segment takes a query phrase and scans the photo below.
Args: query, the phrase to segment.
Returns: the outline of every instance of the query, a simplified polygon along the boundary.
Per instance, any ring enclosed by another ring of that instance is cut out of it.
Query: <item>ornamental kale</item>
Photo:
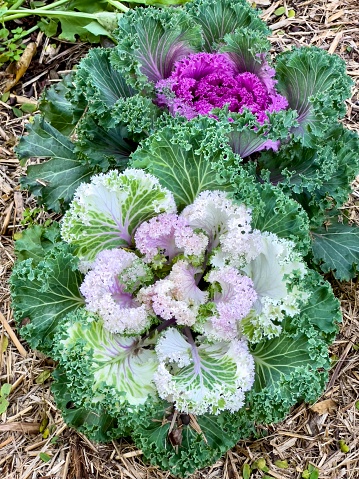
[[[349,97],[351,83],[341,59],[318,48],[304,47],[281,53],[272,60],[269,55],[268,28],[245,0],[195,0],[179,9],[138,8],[123,14],[115,35],[119,44],[110,49],[92,49],[76,71],[45,93],[40,103],[41,116],[37,116],[17,149],[20,158],[40,157],[48,160],[29,166],[23,184],[48,208],[64,214],[60,224],[46,231],[39,225],[24,232],[16,247],[19,257],[10,280],[16,320],[29,344],[58,360],[53,392],[66,421],[95,440],[106,441],[130,434],[148,460],[178,475],[185,475],[215,460],[240,438],[253,433],[255,425],[280,421],[298,401],[314,402],[324,387],[329,367],[328,346],[334,339],[341,318],[339,306],[328,283],[312,267],[333,272],[340,280],[354,277],[359,260],[358,229],[337,221],[339,208],[346,201],[352,181],[359,168],[357,135],[338,123],[345,112],[345,99]],[[183,439],[173,440],[174,429]]]
[[[92,175],[115,168],[122,172],[126,167],[144,168],[156,175],[159,167],[173,171],[179,155],[187,159],[186,170],[191,171],[200,156],[208,152],[206,174],[217,174],[218,189],[230,190],[244,169],[260,182],[270,182],[300,203],[310,218],[313,250],[309,259],[325,272],[332,270],[340,280],[354,277],[359,260],[357,228],[338,222],[340,208],[347,199],[351,184],[359,170],[358,136],[344,128],[338,121],[345,114],[345,100],[350,97],[351,79],[345,74],[345,64],[340,58],[316,47],[303,47],[280,53],[272,61],[269,54],[268,29],[245,0],[195,0],[182,7],[174,9],[137,8],[124,14],[115,33],[118,44],[112,49],[92,49],[73,74],[48,90],[40,102],[41,115],[29,127],[30,134],[21,140],[17,151],[23,161],[30,157],[49,158],[45,162],[29,166],[22,184],[37,196],[39,202],[56,211],[64,211],[71,201],[75,191],[82,182],[89,182]],[[224,149],[232,159],[223,164]],[[324,252],[330,245],[334,253],[329,255]],[[215,130],[215,136],[210,141],[209,132]],[[168,186],[162,177],[162,186]]]
[[[199,53],[190,55],[175,63],[173,70],[169,78],[156,83],[157,97],[157,105],[162,106],[167,106],[169,111],[173,115],[181,115],[190,120],[199,114],[205,115],[210,114],[214,108],[221,108],[226,105],[229,111],[242,112],[245,108],[255,115],[259,123],[264,123],[268,118],[267,113],[283,110],[288,106],[287,99],[276,92],[269,76],[267,82],[263,83],[260,77],[247,71],[242,73],[226,54],[214,53]],[[276,73],[272,68],[272,76]]]
[[[60,226],[62,239],[56,226],[46,233],[39,225],[28,229],[18,243],[19,254],[27,242],[28,250],[16,264],[11,279],[15,315],[22,334],[33,346],[53,357],[58,363],[53,391],[66,421],[95,440],[106,441],[130,434],[149,460],[182,476],[212,461],[252,429],[255,422],[267,423],[280,420],[298,400],[314,401],[324,384],[329,364],[327,346],[333,339],[340,316],[339,305],[328,284],[306,266],[300,251],[307,250],[303,237],[308,234],[308,225],[297,204],[269,184],[260,186],[245,176],[249,201],[245,205],[237,195],[215,189],[216,178],[199,187],[194,201],[180,207],[184,198],[190,198],[191,183],[181,178],[184,193],[180,199],[150,174],[131,168],[122,173],[115,170],[93,176],[90,182],[79,186]],[[189,416],[188,423],[176,423],[186,438],[180,445],[171,444],[172,416]],[[297,226],[292,229],[293,241],[285,235],[287,220],[295,206]],[[263,218],[262,200],[274,205]],[[178,460],[185,452],[191,459],[190,463]],[[70,402],[75,409],[66,409]],[[21,324],[26,314],[27,324]],[[155,426],[159,413],[162,418]]]

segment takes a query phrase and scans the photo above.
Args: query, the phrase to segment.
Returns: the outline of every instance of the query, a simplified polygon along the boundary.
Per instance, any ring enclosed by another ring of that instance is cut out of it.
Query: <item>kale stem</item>
[[[26,1],[24,0],[20,0],[12,6],[12,9],[17,9]]]
[[[29,35],[33,32],[37,30],[38,29],[40,28],[36,25],[35,26],[31,28],[28,30],[23,31],[23,33],[17,37],[19,39]]]
[[[63,16],[83,18],[93,19],[96,20],[97,18],[96,14],[92,14],[81,12],[69,11],[69,12],[58,10],[60,11],[54,10],[37,9],[31,10],[27,10],[11,10],[15,14],[8,17],[4,17],[4,21],[12,20],[12,19],[30,15],[45,16]]]
[[[129,8],[125,6],[121,3],[119,1],[113,0],[108,0],[108,3],[116,8],[121,11],[125,12],[125,14],[128,10],[129,12]]]
[[[195,342],[190,329],[188,326],[186,326],[183,328],[183,332],[187,338],[189,343],[190,343],[192,347],[196,347]]]
[[[41,10],[48,10],[53,9],[64,4],[69,2],[69,0],[58,0],[58,1],[50,3],[50,4],[44,6],[39,8]],[[15,5],[13,8],[15,9]]]
[[[153,335],[153,334],[158,333],[162,331],[170,326],[174,324],[176,324],[177,319],[173,317],[173,318],[161,322],[160,324],[149,331],[142,338],[143,341],[147,339]]]

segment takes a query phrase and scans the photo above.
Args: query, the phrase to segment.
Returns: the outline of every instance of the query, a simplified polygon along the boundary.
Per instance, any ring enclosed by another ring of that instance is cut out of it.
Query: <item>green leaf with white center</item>
[[[62,224],[62,238],[76,247],[76,253],[82,260],[93,261],[99,251],[106,249],[131,246],[134,232],[141,223],[162,212],[175,212],[175,206],[172,194],[166,189],[161,187],[157,179],[141,170],[128,169],[123,173],[113,170],[106,174],[101,174],[93,177],[90,184],[84,184],[79,187],[70,208],[65,214]]]
[[[198,346],[190,339],[188,343],[180,332],[171,328],[164,333],[157,343],[156,352],[161,362],[154,378],[160,397],[169,401],[175,401],[177,410],[197,414],[216,414],[224,410],[238,411],[244,404],[244,392],[250,389],[253,383],[253,359],[250,355],[245,341],[203,343]]]
[[[120,402],[126,401],[132,405],[143,404],[148,396],[156,396],[156,389],[153,383],[153,375],[158,366],[158,360],[156,354],[153,350],[143,349],[135,337],[126,337],[111,333],[104,328],[102,320],[94,320],[86,324],[88,313],[82,309],[80,314],[68,329],[66,334],[60,342],[57,354],[60,359],[60,364],[67,369],[76,369],[76,365],[71,361],[78,361],[78,356],[73,356],[73,351],[80,346],[83,355],[87,358],[85,371],[91,376],[91,387],[89,399],[93,402],[97,401],[106,387],[113,391],[113,397],[117,397]]]

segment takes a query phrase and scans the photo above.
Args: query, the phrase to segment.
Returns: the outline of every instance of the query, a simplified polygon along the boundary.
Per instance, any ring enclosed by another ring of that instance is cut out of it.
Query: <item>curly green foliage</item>
[[[214,0],[195,0],[185,6],[186,10],[196,21],[202,27],[202,35],[204,39],[204,49],[209,52],[214,51],[223,43],[226,35],[231,33],[238,29],[247,29],[253,32],[259,32],[265,35],[270,34],[266,24],[258,17],[258,12],[251,8],[246,0],[238,0],[234,2],[231,0],[218,1]]]
[[[55,242],[52,247],[48,243],[48,239],[35,227],[32,231],[34,235],[38,235],[39,240],[34,240],[32,250],[35,254],[28,258],[15,264],[10,280],[10,286],[16,322],[24,339],[28,341],[31,347],[46,353],[51,352],[55,332],[58,326],[67,313],[75,310],[83,305],[84,301],[79,292],[79,287],[82,281],[82,274],[77,270],[78,264],[78,258],[72,255],[73,248],[65,243]],[[42,260],[38,260],[39,242],[43,243],[44,255]]]
[[[312,270],[308,270],[306,275],[303,279],[305,290],[311,292],[309,299],[302,304],[301,309],[301,313],[293,318],[285,320],[284,329],[288,332],[293,332],[296,330],[305,331],[314,329],[321,341],[325,341],[328,345],[332,343],[338,331],[338,327],[342,319],[340,308],[340,301],[335,297],[330,283],[322,278],[320,274]]]
[[[75,129],[78,122],[84,113],[88,102],[79,93],[74,99],[73,96],[75,86],[73,82],[74,72],[65,76],[62,81],[55,84],[45,90],[41,97],[39,104],[39,109],[46,120],[49,123],[62,134],[66,136],[70,135]]]
[[[74,150],[78,157],[82,162],[90,167],[93,173],[100,171],[106,172],[110,168],[115,168],[121,171],[127,167],[129,156],[137,147],[137,143],[129,138],[128,129],[122,122],[110,128],[105,128],[99,124],[98,119],[91,116],[85,116],[79,123],[77,127],[77,140],[74,146]]]
[[[157,127],[157,121],[160,117],[162,112],[158,107],[156,107],[151,98],[145,97],[137,93],[136,95],[118,102],[114,105],[111,116],[112,118],[112,122],[118,124],[124,124],[134,140],[137,142],[145,138],[155,131]],[[102,126],[107,127],[106,123],[102,121]]]
[[[338,325],[341,320],[340,303],[335,297],[329,283],[314,271],[308,271],[303,281],[310,295],[308,300],[302,303],[301,313],[293,318],[287,317],[283,323],[283,331],[279,337],[253,345],[252,351],[256,364],[256,380],[253,389],[249,392],[247,405],[249,417],[255,422],[260,423],[278,422],[288,414],[290,408],[300,401],[313,402],[320,396],[327,380],[330,363],[328,355],[328,345],[332,343],[338,330]]]
[[[114,66],[125,75],[128,83],[140,90],[145,87],[147,92],[151,91],[155,82],[169,76],[175,63],[186,56],[190,54],[201,50],[202,42],[200,28],[184,10],[176,9],[167,9],[161,10],[150,7],[146,9],[137,9],[129,12],[119,21],[119,29],[115,34],[118,44],[112,53],[111,59]]]
[[[345,114],[345,100],[350,97],[352,82],[345,70],[345,62],[338,56],[329,54],[324,50],[314,47],[301,47],[278,55],[276,62],[276,74],[278,81],[277,90],[287,98],[290,108],[298,111],[299,126],[293,130],[294,135],[300,138],[304,146],[315,147],[318,138],[324,137],[330,126]]]
[[[124,429],[123,425],[119,426],[117,418],[107,412],[107,408],[100,403],[90,405],[84,404],[83,398],[79,398],[77,393],[82,391],[82,383],[79,391],[75,389],[79,384],[72,382],[73,376],[71,378],[60,365],[52,374],[54,381],[51,386],[51,390],[54,396],[57,406],[61,411],[66,424],[76,429],[84,434],[92,440],[98,442],[107,442],[120,437],[129,433],[128,429]]]
[[[330,129],[323,140],[317,141],[316,148],[303,147],[299,141],[283,144],[278,153],[270,152],[262,153],[258,160],[258,164],[262,177],[268,171],[270,181],[274,184],[280,184],[286,193],[291,195],[303,205],[311,219],[312,224],[320,225],[328,214],[328,209],[340,206],[346,201],[351,190],[350,186],[353,179],[359,171],[359,138],[357,134],[343,128],[343,126],[338,124]],[[328,197],[332,198],[329,203]]]
[[[219,124],[218,128],[223,128],[227,133],[228,140],[233,152],[237,154],[242,158],[247,160],[254,153],[268,148],[272,151],[273,146],[280,141],[287,141],[290,128],[297,125],[296,112],[291,110],[288,111],[284,110],[268,114],[268,121],[263,123],[259,123],[255,115],[246,109],[241,113],[237,113],[229,112],[225,109],[216,109],[212,112],[218,116]],[[227,127],[229,122],[230,128]]]
[[[277,235],[278,237],[292,240],[297,245],[295,246],[305,254],[310,249],[309,224],[308,216],[300,204],[289,198],[280,190],[268,184],[257,185],[257,189],[260,194],[261,200],[260,205],[259,203],[247,201],[247,204],[252,207],[253,228],[263,231],[268,231]],[[241,194],[239,190],[236,196],[240,198]],[[242,200],[244,203],[245,199],[242,195]]]
[[[152,463],[164,469],[168,469],[177,476],[184,477],[198,469],[213,463],[223,454],[235,444],[240,437],[248,437],[254,431],[253,424],[249,421],[245,412],[234,415],[228,412],[224,412],[216,416],[207,414],[195,417],[196,425],[192,421],[178,429],[176,421],[173,429],[170,433],[170,427],[173,409],[171,404],[164,401],[158,403],[147,403],[141,408],[141,417],[132,416],[133,431],[132,436],[137,446],[143,451],[144,457]]]
[[[128,85],[122,74],[115,70],[110,60],[111,53],[112,49],[103,49],[97,48],[90,50],[89,54],[81,61],[75,75],[74,80],[76,88],[73,93],[76,99],[79,95],[84,97],[88,104],[88,111],[99,118],[110,114],[112,108],[119,99],[131,97],[137,93],[132,87]]]
[[[145,141],[141,145],[132,155],[131,166],[144,169],[158,178],[161,184],[173,192],[177,206],[180,209],[192,203],[201,191],[218,189],[225,190],[231,189],[229,182],[221,177],[221,172],[225,170],[235,175],[240,167],[241,159],[233,153],[226,141],[225,131],[229,128],[228,124],[221,128],[217,121],[208,117],[199,117],[190,122],[184,119],[172,119],[171,125],[164,127]]]
[[[44,259],[46,253],[54,247],[54,246],[61,241],[60,231],[60,227],[58,223],[54,223],[49,227],[45,227],[41,225],[35,225],[26,229],[19,234],[17,234],[15,245],[15,254],[18,262],[20,262],[32,258],[34,266]]]

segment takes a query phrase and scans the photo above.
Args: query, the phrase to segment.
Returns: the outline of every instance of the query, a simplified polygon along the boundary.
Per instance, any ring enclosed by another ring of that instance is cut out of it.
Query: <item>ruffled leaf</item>
[[[333,291],[329,282],[324,280],[319,273],[309,270],[303,282],[306,287],[306,291],[310,293],[309,299],[302,306],[300,314],[296,317],[296,321],[290,320],[285,321],[284,329],[289,332],[293,332],[293,328],[298,328],[303,331],[308,329],[308,324],[313,325],[316,329],[317,333],[329,344],[334,340],[338,330],[338,325],[342,320],[342,315],[340,309],[340,302],[334,295]]]
[[[161,184],[173,192],[177,206],[180,210],[185,206],[192,203],[199,193],[205,190],[229,190],[228,183],[221,179],[218,172],[226,168],[238,168],[239,160],[225,144],[226,140],[222,134],[217,122],[209,118],[202,117],[190,122],[183,122],[164,128],[144,142],[141,147],[132,154],[132,165],[137,168],[143,168],[158,178]]]
[[[137,88],[144,86],[151,88],[149,83],[154,83],[169,76],[175,62],[190,54],[200,50],[202,42],[200,29],[185,11],[178,9],[166,9],[162,10],[151,8],[145,9],[135,9],[124,15],[119,23],[119,27],[116,37],[119,43],[112,53],[113,63],[119,71],[124,71],[129,83]]]
[[[201,25],[204,39],[204,49],[209,52],[216,50],[218,46],[222,43],[225,35],[233,32],[237,29],[247,28],[252,31],[258,31],[267,34],[268,30],[266,24],[260,20],[257,12],[249,6],[245,0],[238,0],[234,2],[230,0],[196,0],[187,5],[186,9],[199,25]]]
[[[282,110],[274,113],[268,114],[268,120],[261,125],[257,120],[255,115],[248,111],[241,114],[229,112],[226,121],[231,117],[231,130],[228,134],[231,149],[242,158],[246,158],[256,152],[264,150],[272,150],[277,151],[280,145],[280,141],[287,139],[291,127],[297,124],[295,112]],[[220,117],[223,122],[223,115],[218,112]]]
[[[249,72],[258,76],[271,92],[276,82],[273,78],[275,74],[275,70],[267,63],[265,56],[270,48],[270,43],[266,37],[265,32],[251,29],[253,28],[245,28],[237,30],[233,33],[231,32],[224,37],[225,45],[220,48],[220,52],[225,52],[235,65],[238,73]]]
[[[160,186],[157,179],[139,170],[129,169],[120,174],[115,170],[92,177],[91,183],[81,185],[76,192],[74,200],[63,219],[62,228],[63,239],[76,246],[76,253],[81,259],[93,260],[99,251],[107,249],[130,246],[133,239],[133,234],[138,225],[161,212],[173,212],[176,207],[171,193]]]
[[[279,238],[289,239],[293,241],[306,253],[310,246],[309,227],[309,223],[307,215],[300,205],[295,201],[290,199],[284,193],[268,184],[258,187],[263,204],[259,205],[253,204],[252,223],[252,227],[263,232],[266,231],[276,234]],[[240,191],[236,197],[245,203],[246,199],[240,196]],[[250,202],[248,206],[252,206]]]
[[[253,431],[253,424],[249,421],[245,412],[235,415],[225,412],[218,415],[209,415],[193,416],[188,425],[183,425],[178,429],[176,420],[173,432],[169,432],[173,411],[172,405],[165,402],[154,404],[149,403],[137,418],[132,416],[134,431],[132,435],[138,448],[142,450],[145,458],[163,469],[170,469],[172,473],[180,477],[184,477],[200,468],[210,465],[235,444],[239,438],[249,436]],[[176,448],[176,440],[181,443]]]
[[[299,126],[293,130],[294,135],[300,137],[304,146],[316,147],[316,138],[323,137],[333,123],[345,114],[345,99],[349,98],[352,82],[345,72],[345,62],[338,56],[329,54],[324,50],[314,47],[302,48],[283,53],[277,57],[276,70],[278,81],[278,91],[286,97],[289,103],[289,107],[298,112],[298,118]]]
[[[48,123],[42,117],[36,116],[34,124],[29,126],[30,135],[23,137],[16,151],[19,156],[23,161],[31,157],[40,157],[51,158],[51,160],[37,165],[30,165],[27,169],[27,176],[21,180],[22,187],[29,189],[34,195],[38,197],[38,201],[46,205],[48,209],[52,209],[56,211],[61,211],[63,205],[70,202],[77,187],[82,183],[89,181],[94,169],[86,165],[81,162],[74,151],[74,144],[66,137]]]
[[[97,48],[90,50],[89,54],[82,60],[79,66],[74,80],[76,85],[76,96],[83,95],[87,101],[89,112],[98,116],[109,115],[116,102],[121,99],[133,96],[136,92],[132,87],[127,84],[123,76],[112,65],[110,59],[111,49],[103,49]]]
[[[17,325],[22,326],[21,331],[23,338],[27,340],[31,347],[47,353],[51,350],[54,333],[59,324],[66,314],[77,309],[82,306],[84,302],[79,292],[79,287],[82,281],[82,274],[77,270],[78,264],[78,259],[72,255],[72,248],[63,243],[59,243],[46,253],[44,259],[37,264],[32,258],[16,263],[10,281],[12,297]]]
[[[68,315],[66,322],[57,336],[53,356],[60,362],[60,366],[65,370],[70,378],[77,374],[78,378],[71,379],[72,382],[76,380],[80,384],[88,385],[88,389],[81,392],[81,397],[94,404],[98,402],[105,390],[111,391],[112,397],[117,397],[117,401],[135,406],[144,403],[148,396],[156,396],[156,390],[153,381],[153,375],[158,366],[157,354],[152,350],[144,349],[136,337],[126,337],[114,334],[105,329],[102,321],[83,308],[72,315]],[[78,369],[78,363],[81,356],[81,373]]]
[[[178,410],[200,415],[205,413],[216,414],[224,410],[237,411],[244,405],[244,392],[249,390],[253,383],[253,374],[254,364],[245,341],[239,340],[228,342],[215,342],[207,344],[202,342],[197,346],[191,338],[188,343],[177,330],[167,330],[159,340],[156,347],[156,351],[159,357],[163,356],[163,360],[160,364],[154,378],[155,383],[160,397],[169,401],[174,401]],[[173,353],[168,357],[169,344],[173,345]],[[182,360],[182,355],[187,356],[186,361]],[[179,358],[174,358],[175,354]]]
[[[128,163],[130,153],[134,151],[137,147],[137,143],[128,138],[127,128],[121,123],[111,128],[103,128],[92,116],[87,116],[78,126],[77,132],[78,139],[75,145],[75,150],[79,156],[84,155],[84,163],[89,163],[95,172],[98,167],[103,171],[107,171],[111,167],[115,167],[120,171],[124,170]]]
[[[129,431],[119,425],[119,421],[114,415],[108,414],[106,408],[100,404],[90,406],[86,405],[84,406],[81,400],[76,401],[74,393],[76,390],[64,368],[58,367],[52,374],[54,381],[51,386],[51,390],[55,398],[57,408],[61,410],[64,421],[69,426],[75,428],[94,441],[99,442],[106,442],[127,435]]]
[[[283,332],[280,336],[271,340],[266,340],[259,343],[252,352],[255,362],[255,376],[254,391],[259,392],[265,388],[271,389],[280,381],[281,377],[290,376],[290,374],[298,368],[307,366],[312,363],[311,355],[308,349],[307,338],[303,335],[294,338]]]
[[[70,101],[68,97],[70,93],[74,90],[73,77],[73,73],[64,77],[62,81],[53,85],[49,88],[46,89],[39,104],[39,108],[42,114],[51,125],[61,133],[66,136],[72,133],[77,123],[83,114],[86,107],[86,102],[84,99],[78,98],[74,101]]]
[[[47,252],[53,248],[55,244],[61,241],[59,223],[54,223],[49,227],[45,227],[40,225],[36,225],[29,227],[22,232],[20,237],[18,237],[15,243],[15,253],[18,262],[31,258],[34,262],[31,264],[35,265],[42,261]]]

